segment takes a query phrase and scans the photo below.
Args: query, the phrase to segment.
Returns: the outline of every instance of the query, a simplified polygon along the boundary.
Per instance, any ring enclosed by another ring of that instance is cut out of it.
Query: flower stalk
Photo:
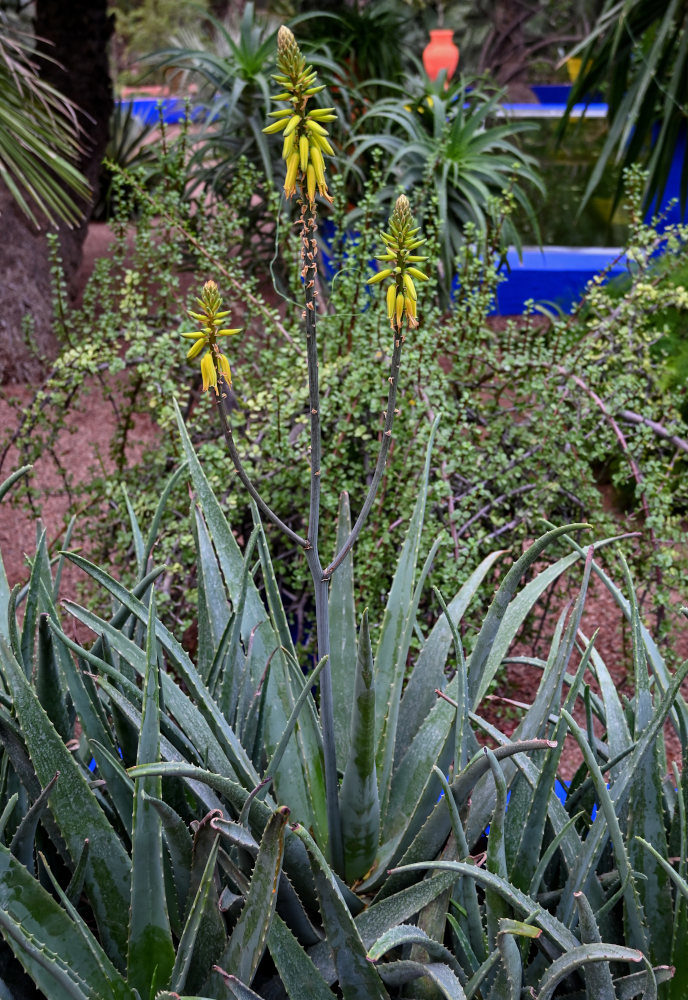
[[[273,99],[287,103],[288,107],[269,113],[275,120],[263,130],[269,134],[282,133],[285,168],[284,196],[289,199],[298,193],[301,233],[301,275],[304,292],[303,314],[309,387],[310,475],[309,503],[306,538],[294,531],[270,508],[245,470],[233,437],[227,391],[231,385],[230,363],[217,346],[217,338],[239,332],[219,328],[225,316],[215,282],[206,282],[200,302],[202,313],[189,313],[203,328],[183,336],[195,341],[188,355],[192,359],[208,349],[201,362],[204,389],[214,388],[225,441],[240,480],[263,514],[294,543],[303,548],[314,590],[318,660],[327,660],[320,674],[320,723],[322,731],[329,860],[335,870],[343,877],[345,868],[336,753],[332,675],[329,660],[329,581],[357,540],[376,498],[391,444],[405,334],[418,325],[416,282],[427,278],[417,266],[427,259],[415,253],[424,241],[415,225],[406,196],[398,197],[387,231],[381,233],[382,251],[377,259],[386,266],[370,279],[370,285],[386,282],[387,314],[394,337],[386,412],[376,467],[362,508],[350,533],[330,564],[323,569],[319,552],[319,538],[322,477],[322,434],[317,333],[317,194],[331,202],[327,188],[324,157],[333,153],[323,124],[334,119],[333,108],[306,110],[309,99],[323,89],[316,84],[316,75],[306,63],[291,32],[284,26],[278,33],[278,73],[273,78],[285,89]]]

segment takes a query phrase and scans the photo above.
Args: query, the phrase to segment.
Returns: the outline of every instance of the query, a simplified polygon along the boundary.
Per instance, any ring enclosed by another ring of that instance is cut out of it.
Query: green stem
[[[225,439],[229,453],[238,475],[242,483],[265,516],[291,539],[295,543],[301,547],[307,549],[309,544],[307,540],[296,533],[276,515],[263,499],[249,478],[243,466],[234,441],[231,424],[227,414],[227,385],[222,376],[219,378],[220,394],[217,398],[217,407]]]
[[[322,730],[329,855],[334,869],[343,875],[344,865],[334,730],[334,712],[331,670],[329,658],[330,647],[329,636],[328,578],[324,576],[318,552],[318,543],[321,485],[321,459],[322,455],[316,314],[317,245],[315,238],[315,211],[304,202],[301,209],[302,231],[302,272],[305,294],[305,323],[309,389],[310,427],[310,463],[311,467],[307,559],[313,582],[316,611],[316,628],[319,660],[328,657],[327,662],[320,676],[320,717]]]

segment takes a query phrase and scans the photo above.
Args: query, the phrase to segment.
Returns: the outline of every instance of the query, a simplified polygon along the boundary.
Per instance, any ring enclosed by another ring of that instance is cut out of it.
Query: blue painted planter
[[[153,125],[158,123],[160,119],[160,110],[162,110],[163,119],[166,124],[178,124],[186,117],[185,100],[177,98],[136,98],[131,100],[123,99],[117,102],[122,108],[131,105],[133,115],[146,125]],[[201,117],[205,112],[201,109],[192,108],[188,111],[192,120]]]
[[[626,273],[626,263],[618,248],[524,247],[520,259],[515,249],[510,249],[507,256],[508,276],[497,288],[497,313],[503,315],[521,315],[527,300],[549,303],[568,313],[577,304],[593,277],[609,268],[606,280]]]

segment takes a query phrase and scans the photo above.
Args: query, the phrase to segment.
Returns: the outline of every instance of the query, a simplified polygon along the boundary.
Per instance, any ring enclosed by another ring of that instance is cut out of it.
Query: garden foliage
[[[379,218],[379,171],[362,199],[359,233],[344,232],[344,206],[335,207],[329,278],[313,262],[316,194],[328,195],[309,136],[310,72],[290,33],[281,33],[281,66],[300,159],[285,142],[286,190],[301,189],[299,236],[279,217],[274,242],[285,255],[284,309],[268,304],[241,257],[223,253],[246,225],[233,200],[209,218],[188,209],[181,156],[166,148],[159,195],[142,197],[133,257],[125,261],[124,223],[112,266],[100,265],[81,312],[68,312],[59,281],[55,301],[67,344],[14,439],[26,450],[55,447],[48,404],[64,416],[86,374],[102,380],[103,364],[122,373],[125,401],[113,450],[119,476],[101,480],[104,497],[123,474],[134,416],[152,402],[167,444],[147,458],[149,482],[126,493],[108,564],[69,549],[52,556],[40,523],[28,584],[10,589],[0,566],[0,996],[25,997],[21,966],[45,998],[210,999],[445,997],[449,999],[685,996],[688,879],[685,769],[666,775],[665,728],[672,728],[686,757],[688,709],[680,691],[688,663],[673,672],[646,627],[619,541],[584,522],[596,512],[595,477],[606,463],[631,512],[642,511],[647,542],[624,539],[655,602],[669,592],[673,554],[665,541],[684,505],[678,453],[685,451],[679,398],[662,362],[664,316],[686,307],[686,289],[666,278],[683,253],[684,230],[655,231],[639,222],[640,178],[630,177],[629,288],[619,296],[595,283],[577,315],[494,335],[486,322],[501,267],[500,232],[516,198],[489,203],[486,233],[470,228],[460,257],[455,309],[444,316],[431,281],[421,284],[412,202],[400,196],[389,224]],[[538,680],[510,738],[484,718],[484,699],[543,598],[566,574],[575,581],[572,601],[549,623],[547,656],[520,657]],[[209,430],[195,384],[184,397],[175,341],[181,322],[177,282],[184,251],[213,271],[191,316],[202,330],[184,331],[216,401],[237,479]],[[593,575],[626,619],[631,636],[633,693],[622,699],[582,615]],[[230,365],[216,341],[226,314],[216,282],[250,307],[261,334],[252,359],[248,339]],[[301,588],[304,623],[316,632],[317,660],[294,637],[286,581]],[[90,584],[88,603],[59,599],[65,559],[83,571]],[[561,799],[556,778],[566,741],[577,743],[582,763]],[[351,514],[380,487],[368,525],[352,553]],[[304,552],[310,580],[282,568],[287,545],[268,523]],[[197,630],[191,654],[181,639],[181,616],[192,616]],[[29,474],[24,466],[0,486],[0,501]],[[430,260],[437,258],[441,236],[437,223],[426,234]],[[377,281],[388,285],[384,312],[373,298]],[[512,561],[492,544],[510,532]],[[124,199],[141,194],[136,177],[121,188]],[[300,238],[304,255],[296,267],[288,261]],[[559,523],[533,528],[543,512]],[[255,502],[238,499],[238,479]],[[403,346],[409,372],[398,380]],[[163,526],[174,507],[174,533]]]

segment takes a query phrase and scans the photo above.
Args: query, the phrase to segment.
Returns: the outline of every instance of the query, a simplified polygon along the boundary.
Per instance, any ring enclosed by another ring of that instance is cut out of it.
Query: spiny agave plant
[[[419,550],[433,442],[376,641],[364,611],[356,625],[352,552],[380,482],[391,437],[403,342],[421,319],[411,267],[420,240],[404,198],[398,201],[384,243],[382,271],[393,343],[385,423],[376,471],[352,528],[347,495],[341,497],[336,554],[324,566],[317,547],[322,453],[316,324],[315,198],[309,195],[309,165],[300,156],[292,182],[300,193],[311,440],[311,501],[304,536],[283,523],[244,471],[225,404],[230,364],[219,347],[225,313],[216,285],[205,283],[191,350],[217,403],[230,455],[253,504],[254,528],[242,552],[177,413],[185,462],[167,485],[146,535],[126,497],[136,554],[137,582],[130,590],[79,553],[63,553],[106,592],[114,607],[110,619],[68,600],[57,606],[59,583],[41,533],[26,589],[10,592],[0,571],[0,649],[1,829],[10,846],[0,848],[0,929],[7,946],[49,998],[195,996],[202,999],[272,997],[361,1000],[437,995],[449,998],[652,997],[677,966],[673,997],[685,986],[685,778],[663,782],[662,730],[669,719],[685,743],[688,710],[679,693],[688,663],[672,678],[638,616],[630,585],[626,599],[576,537],[587,525],[550,528],[505,573],[466,659],[459,631],[463,614],[500,554],[487,557],[448,604],[437,594],[443,614],[425,635],[416,613],[440,540],[421,563]],[[548,659],[527,661],[541,675],[537,693],[509,740],[477,713],[525,618],[549,586],[573,566],[582,567],[580,596],[556,621]],[[156,613],[153,554],[166,499],[182,474],[190,479],[198,581],[198,656],[194,661]],[[306,674],[292,640],[259,515],[276,522],[302,550],[313,577],[319,663]],[[590,573],[598,573],[632,624],[637,694],[624,707],[594,643],[580,629]],[[578,740],[584,761],[563,803],[553,792],[566,733]],[[309,90],[314,82],[288,36],[283,35],[280,74]],[[91,644],[74,640],[63,613],[96,636]],[[565,544],[554,563],[534,573],[548,550]],[[490,736],[493,749],[479,747],[477,734]]]

